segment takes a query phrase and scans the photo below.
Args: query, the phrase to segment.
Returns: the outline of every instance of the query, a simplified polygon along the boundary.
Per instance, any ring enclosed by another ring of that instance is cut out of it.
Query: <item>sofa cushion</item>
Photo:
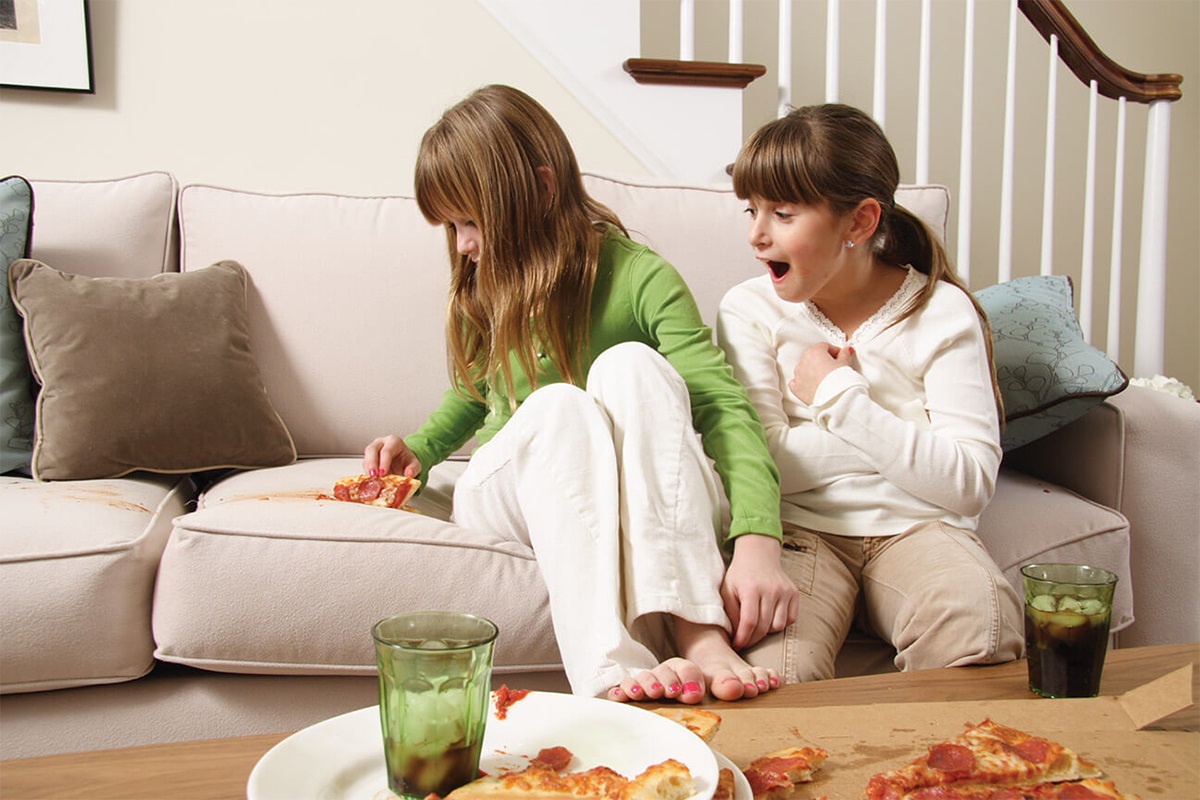
[[[728,289],[749,278],[763,274],[763,268],[747,241],[746,204],[730,188],[717,186],[705,187],[651,179],[633,179],[590,173],[584,175],[585,188],[595,199],[611,208],[620,217],[634,239],[646,244],[675,266],[687,282],[707,323],[714,326],[720,301]],[[949,190],[942,186],[900,186],[895,200],[921,217],[944,242],[949,203]]]
[[[411,198],[325,195],[267,195],[192,184],[181,192],[182,266],[185,273],[227,257],[240,261],[252,276],[248,324],[252,348],[258,357],[267,389],[303,456],[359,454],[371,439],[387,433],[410,433],[432,411],[449,385],[443,330],[449,271],[444,229],[427,224]]]
[[[93,278],[65,273],[28,258],[10,266],[11,297],[25,321],[26,338],[35,374],[41,386],[37,401],[33,475],[46,481],[114,477],[134,471],[189,472],[228,467],[274,466],[291,462],[296,456],[289,434],[268,400],[248,339],[246,320],[246,273],[236,262],[223,262],[190,274],[166,273],[149,278]]]
[[[1053,484],[1038,480],[1008,467],[1002,467],[999,473],[996,494],[979,519],[977,534],[1019,595],[1023,597],[1023,587],[1019,569],[1028,563],[1055,562],[1086,564],[1111,570],[1119,579],[1114,597],[1111,630],[1116,633],[1134,622],[1129,521],[1120,513]]]
[[[174,177],[167,172],[149,172],[111,180],[81,181],[31,180],[35,199],[34,223],[30,256],[68,272],[90,276],[145,277],[177,269],[176,209],[178,185]]]
[[[146,674],[153,667],[150,606],[158,559],[171,531],[171,520],[183,512],[193,495],[190,480],[142,474],[122,479],[50,483],[17,477],[0,477],[0,505],[3,509],[0,537],[0,693],[26,692],[131,680]]]
[[[29,183],[18,175],[0,179],[0,276],[5,279],[0,291],[0,404],[0,473],[16,471],[29,475],[34,415],[32,381],[20,319],[11,301],[7,284],[8,267],[14,261],[28,256],[29,250],[33,198]]]
[[[1039,275],[1019,278],[978,290],[975,295],[987,315],[993,336],[993,354],[998,384],[1003,398],[1006,422],[1002,435],[1002,445],[1005,451],[1023,446],[1070,423],[1128,385],[1128,378],[1105,353],[1088,344],[1072,306],[1072,290],[1068,277]]]
[[[222,480],[203,494],[198,511],[179,518],[163,556],[155,590],[153,625],[158,659],[219,671],[276,674],[374,674],[375,660],[370,628],[379,619],[404,610],[452,609],[481,614],[501,628],[495,655],[496,672],[562,669],[549,615],[547,594],[531,549],[517,543],[461,528],[448,522],[450,483],[464,465],[449,461],[435,468],[425,489],[412,503],[419,513],[326,500],[337,478],[361,471],[361,459],[307,459],[290,466],[238,474]]]

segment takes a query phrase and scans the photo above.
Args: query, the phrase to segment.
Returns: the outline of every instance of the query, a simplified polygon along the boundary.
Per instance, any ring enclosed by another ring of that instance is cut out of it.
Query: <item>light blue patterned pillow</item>
[[[0,473],[17,472],[29,475],[34,419],[34,397],[32,393],[32,376],[27,357],[22,322],[11,301],[7,279],[9,266],[12,261],[28,256],[32,215],[32,191],[28,182],[20,177],[12,176],[0,180],[0,266],[3,270],[4,284],[0,292],[0,403]]]
[[[1006,451],[1020,447],[1070,423],[1128,385],[1128,378],[1106,354],[1088,344],[1072,307],[1072,288],[1068,278],[1061,276],[1021,277],[974,292],[987,317],[993,333],[993,353],[998,382],[1005,408],[1006,426],[1002,433],[1002,447]]]

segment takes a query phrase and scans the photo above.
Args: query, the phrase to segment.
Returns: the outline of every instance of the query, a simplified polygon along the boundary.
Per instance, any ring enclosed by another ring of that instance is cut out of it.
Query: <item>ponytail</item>
[[[938,281],[945,281],[957,287],[969,298],[979,317],[983,332],[994,397],[1001,425],[1004,426],[1004,408],[994,364],[992,332],[985,312],[955,270],[941,242],[924,221],[902,206],[893,205],[890,213],[883,217],[875,238],[876,256],[887,263],[911,266],[929,277],[922,291],[915,296],[909,306],[892,324],[900,322],[924,305],[935,289]]]

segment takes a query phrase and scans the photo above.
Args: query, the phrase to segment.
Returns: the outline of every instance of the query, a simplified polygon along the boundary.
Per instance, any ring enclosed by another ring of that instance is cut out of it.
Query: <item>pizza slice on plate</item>
[[[961,735],[933,745],[928,752],[903,767],[871,776],[865,795],[870,800],[905,800],[916,796],[918,790],[955,784],[962,785],[981,784],[992,787],[1082,780],[1101,776],[1101,770],[1061,744],[986,720],[978,725],[969,725]]]
[[[823,748],[805,746],[788,748],[772,752],[754,760],[742,771],[750,785],[755,800],[779,800],[790,797],[795,784],[812,781],[815,773],[827,758],[828,754]]]
[[[603,765],[582,771],[565,772],[555,769],[555,765],[564,763],[559,757],[565,753],[568,764],[570,753],[564,748],[551,748],[555,753],[555,763],[542,759],[542,753],[521,771],[482,777],[449,793],[444,800],[565,800],[684,800],[696,792],[690,770],[681,762],[671,759],[652,765],[631,780]]]
[[[342,478],[336,481],[333,488],[333,497],[337,500],[397,509],[403,508],[410,498],[420,488],[421,482],[415,478],[390,474],[379,476],[362,474]]]

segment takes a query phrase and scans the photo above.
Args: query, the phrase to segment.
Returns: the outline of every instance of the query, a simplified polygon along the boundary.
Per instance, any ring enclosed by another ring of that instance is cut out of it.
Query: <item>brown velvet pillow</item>
[[[246,300],[248,278],[242,265],[227,260],[194,272],[162,274],[151,278],[95,278],[63,273],[35,260],[22,259],[9,266],[9,282],[13,302],[22,317],[32,370],[41,386],[36,406],[32,475],[42,481],[115,477],[137,470],[167,473],[287,465],[297,457],[291,436],[269,400],[249,343]]]

